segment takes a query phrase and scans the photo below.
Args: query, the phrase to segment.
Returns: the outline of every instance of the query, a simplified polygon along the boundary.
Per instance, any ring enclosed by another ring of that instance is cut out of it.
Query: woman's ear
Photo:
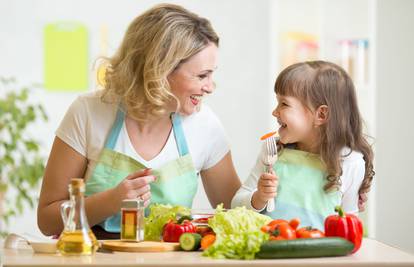
[[[329,114],[329,110],[327,105],[322,105],[318,107],[315,112],[315,126],[320,126],[326,123],[328,119]]]

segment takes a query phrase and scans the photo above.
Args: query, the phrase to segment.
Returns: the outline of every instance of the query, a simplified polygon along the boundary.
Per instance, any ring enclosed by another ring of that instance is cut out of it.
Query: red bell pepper
[[[345,214],[340,206],[338,206],[334,209],[337,213],[338,211],[338,215],[332,215],[328,216],[325,220],[325,234],[327,237],[331,236],[335,236],[344,238],[348,240],[354,244],[354,248],[352,253],[355,253],[360,247],[362,242],[363,234],[363,228],[361,220],[356,216],[352,214]]]
[[[196,227],[188,220],[184,220],[181,222],[176,222],[172,220],[171,220],[166,224],[164,225],[163,234],[163,241],[168,242],[179,242],[179,239],[182,234],[187,232],[191,233],[195,233],[196,231]]]

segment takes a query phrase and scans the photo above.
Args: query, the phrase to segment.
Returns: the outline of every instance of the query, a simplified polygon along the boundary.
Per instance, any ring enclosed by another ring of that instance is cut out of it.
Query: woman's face
[[[318,132],[314,125],[314,115],[307,107],[303,105],[301,101],[295,97],[289,96],[276,95],[278,104],[272,115],[277,118],[278,123],[280,127],[278,131],[280,137],[280,141],[284,144],[296,143],[299,149],[311,152],[314,146],[318,143]]]
[[[212,75],[217,66],[217,59],[218,49],[216,45],[211,42],[209,45],[183,63],[168,76],[169,84],[172,92],[178,99],[181,106],[179,112],[185,115],[189,115],[197,111],[202,101],[204,95],[212,92],[214,87]]]

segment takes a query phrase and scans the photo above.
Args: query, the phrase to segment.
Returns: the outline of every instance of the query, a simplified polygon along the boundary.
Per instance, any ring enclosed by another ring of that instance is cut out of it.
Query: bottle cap
[[[84,185],[84,180],[81,178],[73,178],[72,177],[71,182],[72,187],[79,187]]]
[[[121,208],[142,208],[144,207],[143,203],[144,204],[143,200],[139,199],[126,199],[122,201]]]
[[[80,178],[72,178],[70,183],[69,187],[72,192],[73,193],[77,194],[79,192],[84,192],[85,190],[85,186],[84,179]]]

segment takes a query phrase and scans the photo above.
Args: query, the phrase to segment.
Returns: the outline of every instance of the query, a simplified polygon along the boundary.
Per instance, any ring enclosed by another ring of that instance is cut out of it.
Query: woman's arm
[[[69,199],[68,186],[71,178],[84,178],[87,165],[87,159],[59,138],[57,136],[54,141],[45,172],[42,185],[37,213],[38,213],[38,225],[42,233],[46,235],[59,235],[63,229],[63,224],[60,213],[60,205],[65,201]],[[92,226],[100,222],[119,211],[121,203],[123,199],[134,198],[141,196],[147,205],[150,198],[149,187],[149,183],[154,180],[153,176],[149,175],[148,171],[144,170],[132,174],[127,177],[115,188],[99,193],[93,195],[85,199],[85,207],[89,224]]]
[[[206,170],[201,171],[201,175],[205,191],[209,200],[211,205],[215,208],[218,204],[223,203],[225,208],[231,208],[231,201],[236,192],[240,187],[242,185],[236,172],[232,161],[231,152],[229,151],[217,164],[210,168]]]

